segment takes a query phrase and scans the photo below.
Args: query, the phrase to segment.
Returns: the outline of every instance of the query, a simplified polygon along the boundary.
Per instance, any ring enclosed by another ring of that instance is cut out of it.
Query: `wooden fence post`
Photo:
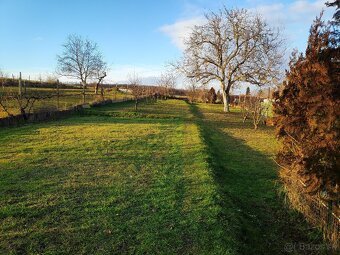
[[[59,89],[59,80],[57,80],[57,107],[58,111],[60,106],[59,105],[59,96],[60,98]]]
[[[19,95],[21,98],[22,94],[22,80],[21,71],[19,74]]]

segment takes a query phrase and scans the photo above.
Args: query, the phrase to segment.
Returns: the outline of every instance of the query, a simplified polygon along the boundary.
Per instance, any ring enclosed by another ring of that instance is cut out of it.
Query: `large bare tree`
[[[106,72],[106,64],[103,60],[102,54],[99,51],[97,44],[78,35],[69,35],[66,42],[63,46],[63,50],[62,54],[57,56],[57,73],[63,76],[69,77],[80,81],[83,87],[83,95],[85,101],[85,91],[88,80],[93,79],[98,79],[103,76],[103,73]]]
[[[230,10],[225,7],[216,13],[212,12],[206,15],[206,24],[199,26],[195,26],[190,37],[185,43],[186,47],[183,58],[175,66],[188,77],[205,84],[214,80],[220,83],[222,93],[225,112],[229,112],[229,104],[228,100],[231,89],[234,85],[243,82],[247,82],[258,85],[264,85],[274,82],[281,67],[283,53],[282,52],[283,40],[281,39],[280,30],[269,27],[263,18],[244,9],[236,9]]]

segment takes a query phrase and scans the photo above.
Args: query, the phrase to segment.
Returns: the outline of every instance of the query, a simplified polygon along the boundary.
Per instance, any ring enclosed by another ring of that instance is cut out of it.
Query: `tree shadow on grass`
[[[221,196],[220,202],[222,207],[221,220],[230,227],[230,221],[236,233],[240,254],[325,254],[324,248],[312,249],[300,249],[299,244],[322,244],[322,239],[320,233],[310,229],[304,219],[285,205],[283,196],[278,194],[280,186],[277,180],[277,168],[269,156],[250,147],[242,140],[226,134],[223,130],[227,128],[244,128],[243,124],[234,121],[228,122],[224,120],[217,121],[203,115],[197,105],[190,105],[192,112],[195,116],[209,156],[208,160]]]

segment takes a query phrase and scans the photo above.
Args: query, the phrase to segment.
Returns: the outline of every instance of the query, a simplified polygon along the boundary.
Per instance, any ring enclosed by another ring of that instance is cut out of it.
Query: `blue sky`
[[[134,71],[142,77],[146,83],[151,82],[158,76],[168,62],[180,58],[183,47],[182,41],[192,25],[203,23],[203,14],[209,10],[216,10],[224,5],[228,7],[242,7],[261,13],[272,25],[284,27],[289,49],[296,47],[304,51],[310,25],[313,19],[324,7],[326,1],[314,0],[267,1],[257,0],[236,1],[204,0],[116,0],[0,0],[0,29],[1,33],[0,48],[0,68],[7,74],[22,72],[25,78],[29,75],[36,79],[40,74],[44,77],[55,70],[56,62],[56,55],[62,51],[61,46],[69,34],[76,33],[97,42],[111,69],[108,81],[120,82],[126,80],[127,74]],[[334,10],[328,7],[324,17],[329,19]]]

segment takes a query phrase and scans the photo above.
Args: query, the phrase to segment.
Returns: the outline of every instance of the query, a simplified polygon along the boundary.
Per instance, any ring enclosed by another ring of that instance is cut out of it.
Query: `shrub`
[[[335,37],[331,25],[325,25],[321,20],[321,16],[314,21],[311,28],[307,48],[305,55],[293,53],[290,63],[290,69],[286,75],[286,80],[280,93],[276,92],[274,110],[276,117],[276,128],[277,134],[282,143],[282,147],[277,156],[277,161],[281,166],[280,175],[283,181],[292,205],[301,211],[313,222],[323,227],[325,234],[335,245],[339,245],[339,234],[338,230],[339,222],[334,220],[338,224],[331,223],[331,216],[339,217],[340,173],[340,154],[339,131],[340,109],[339,105],[340,63],[339,37]],[[328,205],[325,213],[317,213],[322,211],[320,208],[316,209],[316,204]],[[325,203],[317,203],[311,201],[324,201]]]
[[[214,88],[212,86],[211,89],[208,91],[207,96],[207,100],[210,104],[211,103],[215,104],[217,99],[217,95]]]
[[[330,199],[338,199],[340,182],[339,128],[339,92],[340,78],[339,67],[340,55],[335,43],[330,38],[330,27],[321,22],[321,16],[312,25],[305,56],[294,53],[290,63],[290,69],[287,73],[287,78],[281,95],[276,94],[276,102],[274,111],[277,115],[277,133],[283,144],[283,148],[278,155],[279,162],[291,169],[307,184],[307,191],[313,193],[322,192]]]

